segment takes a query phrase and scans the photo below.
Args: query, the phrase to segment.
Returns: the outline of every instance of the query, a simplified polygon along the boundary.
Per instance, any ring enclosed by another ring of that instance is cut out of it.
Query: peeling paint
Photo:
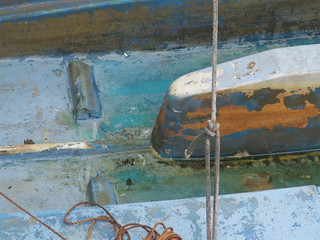
[[[251,155],[276,153],[316,149],[320,147],[320,143],[316,136],[319,132],[318,120],[320,111],[319,71],[316,62],[320,60],[317,54],[311,54],[319,48],[319,45],[307,46],[273,50],[239,59],[219,65],[224,73],[218,77],[217,98],[217,120],[220,124],[222,156],[232,156],[245,151]],[[200,77],[212,70],[208,68],[182,76],[176,81],[180,84],[173,83],[169,89],[162,107],[160,117],[161,121],[157,121],[153,132],[151,141],[154,149],[158,151],[162,157],[182,157],[185,149],[189,146],[190,142],[206,127],[206,120],[210,118],[211,94],[207,89],[211,89],[210,82],[201,85],[195,76],[199,73]],[[252,75],[240,74],[246,72],[250,60],[258,67],[264,65],[264,68]],[[192,95],[185,91],[184,95],[180,95],[173,89],[184,86],[192,85],[194,89]],[[204,152],[201,146],[197,146],[194,152],[196,156],[203,156]],[[268,68],[278,68],[277,75],[270,75]],[[292,58],[286,60],[287,64],[282,61],[285,54],[290,54]],[[235,84],[232,77],[238,74],[242,76]],[[305,139],[301,145],[298,139],[302,137]]]
[[[91,149],[92,147],[86,142],[68,142],[66,143],[57,143],[37,144],[33,144],[15,145],[11,145],[9,146],[5,145],[1,145],[0,147],[0,151],[6,154],[10,154],[25,153],[34,152],[34,153],[46,151],[59,150],[65,150],[86,149]]]

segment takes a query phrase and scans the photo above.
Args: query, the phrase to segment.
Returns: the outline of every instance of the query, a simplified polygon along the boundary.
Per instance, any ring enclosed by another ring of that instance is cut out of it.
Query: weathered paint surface
[[[208,48],[204,47],[197,48],[149,53],[135,52],[127,52],[126,55],[120,54],[84,55],[76,54],[64,56],[48,57],[33,56],[24,58],[12,58],[0,60],[0,113],[6,117],[0,118],[0,144],[9,145],[22,145],[25,139],[32,139],[36,144],[104,140],[106,144],[124,145],[143,144],[148,140],[166,89],[174,79],[188,72],[207,66],[211,57],[207,54]],[[98,119],[80,120],[76,122],[73,117],[68,74],[68,64],[75,60],[80,60],[89,65],[94,67],[94,75],[99,92],[102,110],[102,117]]]
[[[17,200],[27,209],[34,211],[70,208],[73,205],[81,201],[93,200],[104,204],[107,196],[100,191],[106,185],[98,183],[90,188],[88,184],[90,179],[103,178],[115,184],[119,203],[132,203],[200,197],[205,196],[204,161],[182,162],[162,162],[147,150],[119,152],[119,151],[100,154],[92,151],[87,154],[80,150],[68,151],[48,151],[0,156],[0,191],[6,194],[13,199]],[[276,156],[270,156],[259,158],[248,157],[240,161],[236,158],[222,161],[221,166],[221,173],[220,194],[227,194],[298,186],[313,185],[320,185],[319,166],[319,152],[305,154]],[[16,207],[5,201],[0,203],[0,213],[8,213],[16,211]],[[128,184],[130,178],[132,185]]]
[[[61,151],[65,150],[68,151],[77,150],[92,149],[93,147],[87,142],[69,142],[65,143],[57,143],[37,144],[13,145],[1,145],[0,148],[0,155],[14,154],[21,153],[42,152],[46,152]]]
[[[222,64],[218,67],[217,120],[220,124],[221,136],[221,150],[222,156],[232,156],[244,152],[250,155],[254,155],[312,150],[320,148],[320,142],[317,137],[320,133],[319,124],[320,102],[319,87],[319,69],[317,65],[320,61],[320,56],[317,51],[318,45],[307,46],[273,50]],[[176,80],[170,87],[159,114],[152,135],[152,146],[163,157],[182,157],[185,150],[196,136],[203,130],[210,115],[211,103],[210,98],[211,68],[203,70],[186,75]],[[194,151],[194,156],[201,157],[204,153],[203,144],[199,144]]]
[[[220,196],[218,231],[218,239],[235,239],[239,240],[250,239],[295,239],[299,240],[310,239],[317,239],[320,233],[320,196],[316,186],[300,187]],[[206,239],[205,204],[205,198],[193,198],[189,199],[108,206],[106,207],[120,224],[125,224],[134,222],[152,226],[157,222],[161,221],[170,226],[184,239],[200,240]],[[51,238],[55,237],[50,231],[24,214],[20,213],[0,214],[0,239],[28,239]],[[38,217],[68,239],[84,239],[89,228],[89,224],[85,224],[73,226],[67,226],[62,222],[66,210],[32,212]],[[98,208],[88,207],[76,210],[70,215],[69,222],[102,215],[102,211]],[[100,223],[95,226],[92,238],[97,239],[101,238],[110,239],[115,236],[114,230],[111,224]],[[143,239],[145,231],[132,231],[132,239]]]
[[[119,54],[83,55],[79,54],[53,57],[41,57],[35,56],[23,58],[4,59],[0,61],[1,80],[0,85],[0,113],[6,117],[0,118],[0,143],[4,145],[22,145],[25,139],[31,139],[37,144],[63,143],[82,142],[92,147],[115,149],[109,146],[135,146],[147,143],[166,91],[174,79],[187,73],[209,66],[211,61],[208,47],[198,47],[194,48],[149,53],[137,52],[128,52],[124,55]],[[75,60],[80,60],[93,67],[95,79],[98,87],[102,110],[102,118],[75,122],[72,112],[72,104],[68,80],[68,64]],[[230,88],[244,77],[252,82],[256,81],[255,74],[249,73],[258,69],[266,73],[273,73],[279,64],[274,61],[260,64],[265,68],[257,65],[252,69],[246,69],[251,61],[257,62],[254,55],[248,62],[234,64],[239,69],[237,75],[224,78],[223,82],[219,82],[221,88]],[[220,49],[219,58],[221,62],[241,56],[271,48],[287,46],[291,43],[284,41],[266,44],[263,49],[256,45],[243,45]],[[195,93],[196,88],[191,84],[180,87],[175,87],[179,92],[170,91],[178,96],[194,91],[190,95],[209,91],[210,87],[205,84],[198,85],[204,88]],[[312,62],[318,61],[311,57],[315,51],[306,47],[304,51],[311,58],[304,64],[302,59],[298,66],[307,65],[316,67]],[[290,106],[296,101],[300,101],[301,106],[304,110],[304,98],[284,97],[284,104]],[[25,145],[24,149],[19,146],[11,146],[10,151],[30,152],[38,147]],[[203,74],[203,82],[209,83],[210,79],[205,77],[211,72],[207,69]],[[284,78],[277,88],[282,88],[287,83]],[[315,95],[306,100],[312,105],[315,100]],[[51,148],[52,146],[39,145],[39,150]],[[279,99],[273,95],[271,103],[275,104]],[[304,112],[289,108],[288,111],[299,113]],[[194,116],[197,111],[193,109],[189,116]],[[227,72],[220,69],[220,73],[229,76]],[[2,146],[2,151],[8,151],[7,146]],[[287,62],[291,59],[286,58],[280,62]],[[310,40],[306,40],[303,44],[310,44]],[[252,106],[253,98],[248,100]],[[295,71],[286,68],[286,72]],[[256,88],[265,88],[269,86],[261,86]],[[290,50],[285,55],[290,56]],[[304,80],[296,78],[297,82]],[[169,124],[174,124],[171,120]],[[191,83],[195,83],[196,79]]]
[[[73,1],[35,0],[31,1],[17,0],[1,1],[0,10],[0,31],[1,35],[0,44],[0,56],[18,56],[34,54],[44,54],[111,51],[169,49],[202,44],[209,45],[211,41],[212,23],[211,19],[212,5],[210,0],[151,0],[145,1],[121,0],[107,1],[95,0],[90,2],[82,0]],[[316,1],[311,0],[299,1],[272,1],[244,0],[236,1],[222,0],[219,7],[219,44],[230,42],[234,43],[255,42],[262,40],[289,39],[307,37],[319,37],[319,24],[320,4]]]

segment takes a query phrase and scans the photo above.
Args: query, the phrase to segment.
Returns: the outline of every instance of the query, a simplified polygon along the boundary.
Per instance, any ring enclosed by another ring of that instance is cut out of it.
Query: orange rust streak
[[[165,135],[167,136],[171,136],[175,135],[175,132],[167,129],[166,128],[162,129],[165,131]]]
[[[205,122],[201,122],[186,124],[181,124],[181,126],[183,129],[179,131],[176,135],[185,138],[183,139],[194,140],[195,136],[193,136],[183,135],[182,132],[183,131],[187,129],[201,129],[206,127],[206,120]],[[169,136],[171,135],[166,135]],[[199,132],[200,134],[200,131]]]
[[[207,99],[211,98],[212,93],[210,92],[205,92],[207,93],[202,93],[194,96],[194,97],[191,98],[195,100]],[[217,91],[217,93],[223,92],[221,91]]]
[[[283,97],[279,97],[280,103],[273,104],[269,104],[264,106],[261,111],[255,111],[249,112],[245,106],[234,106],[234,105],[221,108],[219,111],[219,115],[218,119],[217,119],[221,126],[221,136],[232,134],[232,133],[245,131],[249,129],[258,129],[262,128],[273,129],[275,126],[280,125],[284,127],[303,128],[308,125],[308,118],[317,116],[319,114],[319,110],[315,106],[307,101],[305,108],[300,110],[296,110],[288,109],[283,102]]]
[[[196,108],[194,112],[188,112],[186,116],[188,118],[204,117],[206,116],[211,117],[209,116],[210,112],[210,109],[208,108]]]
[[[217,120],[220,124],[221,136],[229,135],[236,132],[240,132],[252,129],[259,129],[263,128],[272,129],[279,124],[284,127],[303,128],[308,125],[308,118],[314,117],[318,115],[319,111],[314,104],[311,104],[307,101],[304,109],[294,110],[286,108],[286,107],[283,101],[284,97],[283,93],[277,96],[281,103],[272,104],[268,104],[263,107],[261,111],[253,111],[249,112],[245,106],[239,106],[233,105],[220,108],[218,112],[219,114]],[[206,126],[206,121],[188,124],[181,124],[182,129],[176,135],[189,139],[194,137],[182,135],[182,131],[189,129],[200,129]],[[207,113],[206,109],[198,109],[194,112],[189,114],[188,117],[192,118],[196,117],[200,117]]]

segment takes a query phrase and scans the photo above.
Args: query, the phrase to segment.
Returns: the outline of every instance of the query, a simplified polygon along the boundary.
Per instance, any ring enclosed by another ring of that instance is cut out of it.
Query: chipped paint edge
[[[90,146],[90,142],[68,142],[66,143],[55,143],[35,144],[15,145],[4,145],[0,146],[0,155],[16,154],[23,153],[29,153],[38,152],[49,151],[58,150],[56,151],[63,150],[79,150],[90,149],[94,149],[94,147]]]

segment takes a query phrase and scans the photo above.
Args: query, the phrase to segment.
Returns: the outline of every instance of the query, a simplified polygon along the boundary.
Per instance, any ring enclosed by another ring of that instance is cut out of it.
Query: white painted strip
[[[37,152],[55,150],[74,150],[89,149],[94,148],[87,143],[89,142],[69,142],[67,143],[56,143],[36,144],[15,145],[4,145],[0,146],[0,155],[12,154],[21,153],[26,153]]]
[[[274,79],[278,79],[293,75],[296,76],[308,74],[319,73],[320,71],[320,44],[313,45],[299,46],[275,49],[252,55],[241,58],[218,65],[217,77],[217,90],[220,90],[242,86]],[[179,78],[172,83],[168,90],[168,95],[179,98],[183,98],[196,95],[202,93],[211,91],[211,67],[187,74]]]

